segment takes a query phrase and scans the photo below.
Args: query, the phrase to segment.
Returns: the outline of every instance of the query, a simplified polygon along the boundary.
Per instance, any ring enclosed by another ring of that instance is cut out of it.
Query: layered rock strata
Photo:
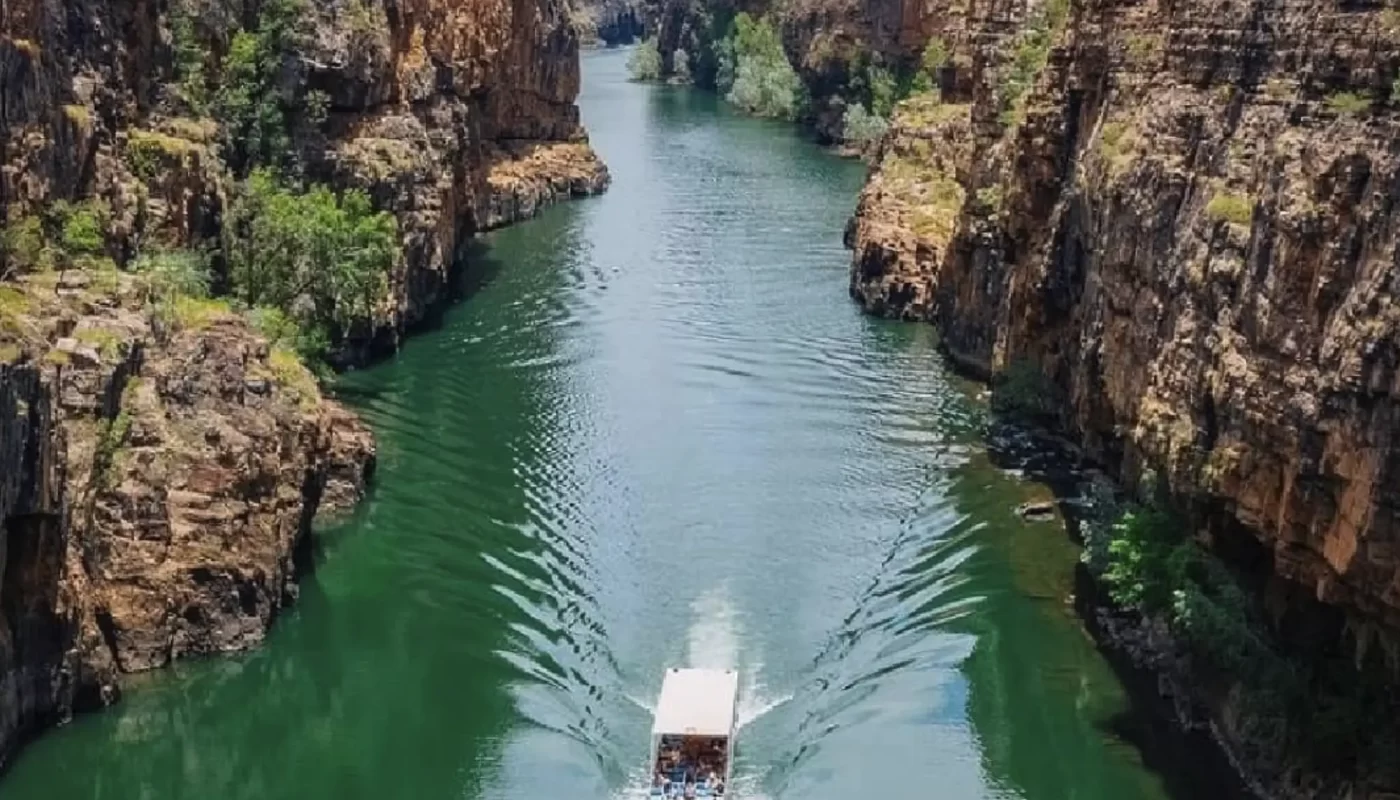
[[[873,313],[934,323],[951,357],[982,376],[1030,366],[1062,402],[1061,425],[1126,483],[1157,473],[1208,543],[1236,567],[1264,578],[1279,634],[1290,638],[1309,626],[1306,596],[1340,623],[1357,659],[1376,641],[1395,651],[1400,631],[1400,282],[1396,89],[1400,68],[1400,29],[1392,12],[1376,7],[1286,2],[1115,3],[1091,1],[1063,7],[924,9],[951,52],[939,80],[942,96],[916,98],[900,106],[849,228],[852,296]],[[1314,636],[1315,655],[1340,645]],[[1324,796],[1293,787],[1278,789],[1288,796]],[[1351,797],[1381,791],[1360,781]]]
[[[119,674],[162,666],[174,658],[243,649],[260,642],[273,618],[294,597],[311,522],[319,511],[350,505],[360,497],[374,463],[373,437],[353,415],[321,396],[309,371],[271,348],[238,316],[213,304],[166,323],[151,319],[130,279],[115,288],[88,286],[86,275],[46,275],[5,286],[6,325],[21,336],[0,370],[0,643],[0,764],[23,738],[79,709],[109,702],[117,696]]]

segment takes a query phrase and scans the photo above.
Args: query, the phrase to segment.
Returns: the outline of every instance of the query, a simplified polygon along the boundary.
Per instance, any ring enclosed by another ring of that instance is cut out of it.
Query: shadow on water
[[[1070,592],[1076,624],[1082,628],[1123,690],[1123,706],[1093,720],[1093,725],[1104,737],[1127,744],[1141,756],[1143,766],[1160,777],[1165,793],[1176,800],[1194,800],[1205,796],[1225,800],[1249,800],[1254,797],[1213,738],[1203,728],[1184,729],[1177,720],[1173,701],[1161,695],[1155,674],[1134,664],[1128,655],[1112,645],[1101,642],[1095,615],[1107,605],[1100,586],[1082,563],[1074,563]],[[1096,466],[1062,440],[1007,421],[995,420],[988,426],[988,459],[999,468],[1015,472],[1047,488],[1055,500],[1064,520],[1064,532],[1077,544],[1082,542],[1082,528],[1087,522],[1087,484]]]

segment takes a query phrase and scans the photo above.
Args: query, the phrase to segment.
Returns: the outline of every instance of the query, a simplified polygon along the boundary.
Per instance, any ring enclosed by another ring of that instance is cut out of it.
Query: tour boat
[[[649,773],[650,795],[658,797],[725,797],[729,791],[737,719],[738,673],[733,670],[671,668],[666,672],[653,723]]]

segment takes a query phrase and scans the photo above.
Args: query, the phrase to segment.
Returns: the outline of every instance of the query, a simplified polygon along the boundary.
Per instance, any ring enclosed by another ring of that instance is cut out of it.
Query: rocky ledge
[[[216,303],[182,307],[171,319],[153,318],[133,281],[111,273],[118,286],[92,287],[95,275],[41,275],[3,286],[3,324],[22,343],[7,345],[0,371],[0,521],[0,760],[24,738],[80,709],[115,700],[121,675],[164,665],[176,657],[244,649],[261,641],[272,619],[295,597],[310,527],[317,514],[350,505],[360,497],[375,461],[372,435],[354,416],[320,394],[313,376],[291,355],[271,347],[238,316]]]

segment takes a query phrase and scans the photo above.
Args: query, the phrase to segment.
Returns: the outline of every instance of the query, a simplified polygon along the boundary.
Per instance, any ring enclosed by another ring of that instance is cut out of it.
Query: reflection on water
[[[976,394],[941,367],[929,328],[866,319],[846,300],[841,232],[862,178],[862,166],[824,154],[787,126],[736,117],[703,93],[626,83],[622,53],[587,55],[584,116],[616,179],[610,195],[551,210],[538,220],[487,236],[471,267],[465,301],[389,363],[343,377],[342,391],[380,433],[379,485],[354,517],[324,532],[317,569],[262,651],[226,660],[191,663],[141,681],[120,707],[50,734],[23,755],[3,784],[6,798],[599,798],[622,795],[644,777],[651,707],[668,665],[733,666],[743,674],[735,795],[752,798],[1187,798],[1212,794],[1169,758],[1150,769],[1120,735],[1136,724],[1119,684],[1082,633],[1067,605],[1077,552],[1059,527],[1021,522],[1012,509],[1039,490],[989,462]]]

